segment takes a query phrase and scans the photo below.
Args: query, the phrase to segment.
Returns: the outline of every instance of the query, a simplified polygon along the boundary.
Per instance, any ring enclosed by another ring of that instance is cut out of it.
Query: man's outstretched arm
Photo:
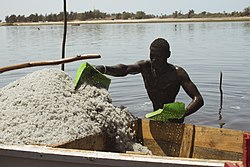
[[[100,71],[101,73],[113,76],[117,76],[117,77],[121,76],[125,76],[129,74],[137,74],[141,72],[141,69],[140,62],[137,62],[137,63],[129,65],[122,64],[118,64],[113,66],[106,66],[102,65],[96,66],[96,69]]]
[[[192,100],[188,105],[186,108],[187,112],[186,110],[185,116],[187,116],[195,112],[201,108],[204,104],[204,101],[199,91],[196,86],[191,80],[186,71],[180,67],[178,67],[178,75],[179,75],[181,80],[181,84],[186,93],[192,98]]]

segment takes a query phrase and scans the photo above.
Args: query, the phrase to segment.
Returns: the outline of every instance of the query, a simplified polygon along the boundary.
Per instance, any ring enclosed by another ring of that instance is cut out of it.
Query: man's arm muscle
[[[180,77],[180,81],[182,86],[184,90],[192,99],[192,100],[186,108],[187,111],[186,112],[185,116],[187,116],[195,112],[203,106],[204,102],[202,97],[196,86],[191,80],[185,70],[180,67],[178,67],[178,74]]]

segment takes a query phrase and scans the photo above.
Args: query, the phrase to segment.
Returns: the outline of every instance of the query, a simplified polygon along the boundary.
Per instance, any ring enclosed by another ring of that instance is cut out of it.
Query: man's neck
[[[167,72],[170,71],[171,64],[170,64],[166,62],[167,63],[162,64],[161,67],[162,68],[155,69],[151,69],[154,76],[157,77],[158,77]]]
[[[166,62],[167,63],[161,64],[161,69],[160,67],[157,71],[157,73],[161,74],[166,72],[170,70],[171,64],[170,64]]]

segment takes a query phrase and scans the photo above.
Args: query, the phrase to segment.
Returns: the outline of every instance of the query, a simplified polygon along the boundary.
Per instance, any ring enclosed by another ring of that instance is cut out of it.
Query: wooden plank
[[[29,157],[24,158],[20,157],[6,156],[0,156],[1,167],[103,167],[105,166],[95,165],[87,165],[74,163],[70,163],[57,161],[45,160],[33,159],[27,158]]]
[[[226,129],[210,127],[206,127],[196,126],[195,129],[195,141],[194,146],[197,147],[213,149],[232,152],[242,153],[243,134],[244,132],[237,130]]]
[[[180,150],[180,146],[182,142],[182,141],[184,126],[183,124],[169,123],[144,119],[142,119],[142,133],[144,145],[148,147],[151,150],[154,155],[169,156],[179,156]]]
[[[146,119],[142,119],[142,124],[143,138],[152,139],[163,141],[167,141],[174,142],[180,144],[181,144],[185,125],[184,124],[172,123],[158,121],[154,121]]]
[[[196,126],[195,129],[195,138],[194,147],[193,158],[195,158],[214,159],[214,158],[222,160],[242,160],[242,155],[243,149],[242,151],[243,137],[243,131],[228,129],[209,127]]]
[[[194,125],[186,124],[184,130],[181,146],[180,151],[180,155],[178,156],[183,157],[191,158],[193,155],[192,156],[194,144],[195,132],[195,128],[194,130],[195,126]]]
[[[128,167],[126,166],[135,167],[194,167],[204,166],[224,167],[224,161],[195,159],[185,158],[163,157],[159,156],[139,155],[122,154],[118,153],[112,153],[93,151],[88,151],[68,149],[56,148],[52,148],[37,146],[6,146],[0,145],[0,158],[1,166],[6,167],[20,166],[21,167],[44,167],[42,166],[51,167],[57,166],[64,167],[123,167]]]
[[[159,145],[155,140],[150,131],[151,131],[150,129],[150,125],[148,120],[144,120],[144,118],[141,123],[142,123],[142,135],[144,146],[146,146],[151,150],[153,155],[160,155],[162,156],[166,154],[164,152]]]
[[[90,150],[107,151],[111,151],[111,145],[110,141],[106,135],[101,133],[101,134],[87,136],[83,138],[76,140],[63,143],[59,143],[55,145],[50,145],[50,147],[64,148],[73,149]]]
[[[213,159],[226,160],[237,161],[241,161],[242,159],[242,154],[240,153],[221,150],[205,148],[199,147],[195,147],[194,149],[193,158],[208,159]]]

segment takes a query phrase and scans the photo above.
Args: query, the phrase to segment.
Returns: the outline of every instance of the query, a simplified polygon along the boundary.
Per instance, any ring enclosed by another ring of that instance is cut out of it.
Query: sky
[[[67,11],[79,12],[83,12],[91,10],[97,9],[103,12],[110,13],[116,13],[125,11],[130,12],[143,11],[149,14],[159,15],[164,14],[171,14],[175,11],[180,11],[184,13],[188,13],[189,9],[193,9],[197,13],[204,11],[211,12],[221,12],[244,11],[242,10],[250,5],[250,0],[67,0]],[[63,11],[63,0],[0,0],[1,7],[0,8],[0,20],[4,21],[6,16],[10,16],[11,14],[28,16],[28,15],[36,13],[46,15],[44,14],[57,13]]]

